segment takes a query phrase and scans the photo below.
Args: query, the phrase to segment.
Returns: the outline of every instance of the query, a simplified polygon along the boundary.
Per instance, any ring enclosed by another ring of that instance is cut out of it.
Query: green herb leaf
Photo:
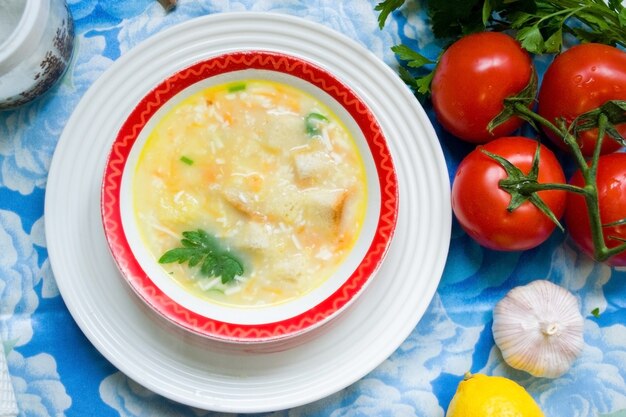
[[[431,72],[423,76],[417,77],[412,74],[404,67],[400,67],[398,71],[400,78],[411,88],[418,99],[422,100],[428,97],[430,90],[430,86],[435,72]]]
[[[610,23],[605,20],[604,16],[596,15],[595,13],[582,10],[575,16],[581,20],[584,20],[587,24],[593,27],[599,31],[605,31],[610,30]]]
[[[384,0],[376,5],[374,10],[381,12],[378,17],[379,28],[381,29],[383,28],[390,13],[401,7],[404,4],[405,0]]]
[[[228,87],[228,92],[231,93],[232,93],[245,90],[246,88],[246,84],[244,83],[236,83],[229,86]]]
[[[531,25],[531,23],[535,17],[533,14],[521,11],[517,12],[512,12],[509,17],[510,19],[510,24],[511,28],[516,29]]]
[[[542,52],[549,53],[557,53],[561,50],[563,42],[563,31],[560,26],[554,33],[550,35],[548,39],[545,40],[544,45],[544,51]]]
[[[541,53],[544,49],[545,44],[543,36],[538,26],[528,26],[520,29],[517,34],[517,38],[520,42],[523,48],[532,53],[536,54]]]
[[[180,161],[189,166],[193,165],[194,161],[186,156],[182,156],[180,159]]]
[[[426,95],[430,93],[432,80],[434,76],[434,72],[430,72],[430,73],[422,77],[417,78],[416,80],[417,92],[422,95]]]
[[[497,31],[518,30],[518,39],[529,52],[540,54],[559,52],[563,45],[563,35],[567,33],[573,35],[583,42],[596,42],[626,47],[626,9],[619,0],[610,0],[608,4],[600,0],[582,0],[578,1],[552,0],[430,0],[425,3],[435,37],[455,40],[466,34],[487,29]],[[394,2],[389,0],[383,3],[388,5]]]
[[[491,0],[485,0],[483,4],[482,15],[482,21],[485,28],[488,24],[492,13],[493,8]]]
[[[415,51],[409,47],[403,44],[392,46],[391,50],[397,55],[400,60],[405,61],[407,66],[413,68],[420,68],[428,64],[434,64],[435,62]]]
[[[237,260],[232,257],[225,254],[222,254],[219,258],[219,262],[213,269],[217,275],[221,276],[222,283],[226,283],[232,281],[235,277],[243,274],[243,268],[241,263]]]
[[[399,67],[398,69],[398,73],[401,80],[415,91],[417,91],[417,82],[416,77],[415,77],[404,67]]]
[[[316,136],[320,136],[322,134],[321,127],[324,124],[328,122],[328,118],[323,115],[318,113],[313,112],[308,114],[305,118],[305,129],[307,134],[312,137]]]
[[[446,0],[429,0],[427,4],[428,8],[428,13],[431,23],[434,35],[438,38],[456,38],[469,33],[480,31],[485,29],[485,25],[483,25],[483,18],[484,0],[458,0],[454,1]]]
[[[229,250],[224,248],[216,238],[201,229],[194,231],[189,231],[183,232],[181,242],[182,247],[174,248],[164,253],[157,262],[164,264],[176,262],[180,264],[187,262],[190,267],[200,266],[200,274],[207,276],[221,277],[221,282],[225,284],[233,281],[236,276],[240,276],[244,274],[243,262],[234,254]]]
[[[194,253],[187,248],[176,248],[168,251],[161,256],[158,263],[172,263],[174,262],[183,263],[189,259]]]
[[[626,8],[623,8],[619,13],[618,17],[618,21],[619,21],[621,27],[625,27],[626,29]],[[621,6],[621,3],[618,4]],[[621,0],[617,0],[618,2]]]
[[[617,11],[619,10],[623,7],[622,4],[622,0],[609,0],[608,3],[609,7],[613,10]]]
[[[421,75],[414,75],[406,67],[400,67],[398,71],[401,79],[412,89],[419,99],[424,99],[429,95],[431,83],[434,76],[434,69],[424,69]],[[432,60],[422,55],[416,51],[405,45],[402,44],[391,47],[392,51],[397,54],[399,59],[406,62],[406,66],[412,69],[421,69],[425,66],[431,64],[436,64],[440,58]]]
[[[599,318],[600,316],[600,309],[597,307],[595,308],[591,311],[591,313],[595,318]]]

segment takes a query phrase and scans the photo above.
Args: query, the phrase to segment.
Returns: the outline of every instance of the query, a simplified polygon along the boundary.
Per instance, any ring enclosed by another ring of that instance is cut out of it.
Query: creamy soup
[[[221,276],[206,276],[200,266],[177,262],[161,264],[175,281],[198,296],[209,301],[238,306],[272,305],[299,297],[317,287],[333,274],[355,244],[365,215],[367,185],[363,163],[349,131],[327,107],[310,95],[288,85],[262,80],[243,80],[208,88],[185,99],[165,115],[150,134],[138,160],[133,185],[135,213],[140,233],[150,252],[158,259],[170,249],[181,247],[182,232],[202,230],[212,237],[222,248],[241,262],[244,271],[225,283]]]

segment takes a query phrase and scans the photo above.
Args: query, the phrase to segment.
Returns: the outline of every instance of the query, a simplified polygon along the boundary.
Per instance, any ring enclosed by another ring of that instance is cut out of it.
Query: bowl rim
[[[301,57],[268,50],[251,49],[225,52],[203,59],[174,73],[162,81],[142,98],[124,121],[112,145],[106,162],[101,189],[101,214],[106,240],[113,258],[123,278],[145,304],[162,317],[187,330],[214,340],[242,343],[256,343],[276,341],[296,336],[324,324],[344,310],[361,294],[382,264],[393,237],[398,215],[398,182],[392,158],[383,133],[375,117],[363,100],[346,84],[323,68]],[[181,305],[159,288],[138,261],[124,231],[120,204],[123,174],[127,159],[142,130],[159,109],[178,94],[201,81],[227,73],[251,69],[273,71],[296,77],[319,88],[340,104],[354,120],[363,134],[375,166],[381,198],[375,232],[365,255],[355,270],[330,296],[301,314],[276,321],[258,324],[240,324],[204,316]]]

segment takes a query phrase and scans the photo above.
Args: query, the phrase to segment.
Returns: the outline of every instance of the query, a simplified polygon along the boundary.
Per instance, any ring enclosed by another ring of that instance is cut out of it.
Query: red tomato
[[[599,157],[597,176],[598,197],[600,217],[602,224],[608,224],[626,218],[626,153],[615,153]],[[594,253],[588,214],[584,198],[577,194],[569,193],[565,217],[566,226],[572,238],[581,248],[584,252],[593,257]],[[615,236],[626,240],[626,225],[618,226],[604,227],[603,232],[606,246],[610,248],[618,245],[623,242],[608,237]],[[626,266],[626,251],[614,256],[607,261],[608,265]],[[579,186],[584,184],[581,172],[577,171],[571,178],[570,183]]]
[[[522,122],[519,118],[511,118],[490,133],[486,130],[488,123],[503,110],[503,100],[520,92],[529,84],[534,68],[530,56],[523,50],[518,42],[509,36],[502,33],[492,32],[482,32],[463,37],[448,48],[441,57],[435,71],[431,86],[432,92],[432,101],[437,119],[446,130],[459,138],[472,143],[485,143],[498,137],[508,135],[521,126]]]
[[[452,208],[462,228],[481,245],[492,249],[510,251],[531,249],[544,242],[554,230],[555,224],[531,202],[527,201],[512,212],[506,211],[511,199],[511,195],[499,187],[499,181],[507,177],[505,170],[500,164],[481,151],[483,149],[507,159],[525,174],[529,173],[538,144],[535,140],[519,136],[500,138],[479,147],[466,156],[459,166],[453,182],[452,193]],[[538,183],[565,183],[565,177],[561,166],[552,151],[541,144]],[[565,192],[550,190],[537,193],[559,219],[565,208],[566,197]]]
[[[610,100],[626,100],[626,53],[614,47],[601,44],[588,43],[575,46],[557,56],[545,72],[541,85],[538,97],[538,113],[545,118],[552,122],[557,118],[562,117],[570,124],[578,115],[596,108]],[[579,143],[583,153],[587,156],[592,155],[597,139],[597,129],[580,132]],[[616,151],[620,146],[616,141],[609,139],[604,139],[602,149],[603,154]],[[562,148],[566,148],[565,143],[555,134],[546,130],[546,135]],[[626,135],[626,123],[618,125],[618,130],[622,136]]]

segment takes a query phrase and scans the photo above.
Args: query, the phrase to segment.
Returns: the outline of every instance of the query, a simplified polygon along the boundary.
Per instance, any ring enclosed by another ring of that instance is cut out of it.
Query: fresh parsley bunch
[[[515,31],[515,36],[525,49],[534,54],[557,53],[562,49],[564,35],[571,34],[583,42],[593,42],[626,47],[626,9],[619,0],[538,0],[424,0],[434,35],[438,38],[449,38],[453,40],[470,33],[486,30],[502,31],[511,29]],[[382,29],[390,13],[401,7],[407,0],[383,0],[375,8],[379,13],[379,24]]]

